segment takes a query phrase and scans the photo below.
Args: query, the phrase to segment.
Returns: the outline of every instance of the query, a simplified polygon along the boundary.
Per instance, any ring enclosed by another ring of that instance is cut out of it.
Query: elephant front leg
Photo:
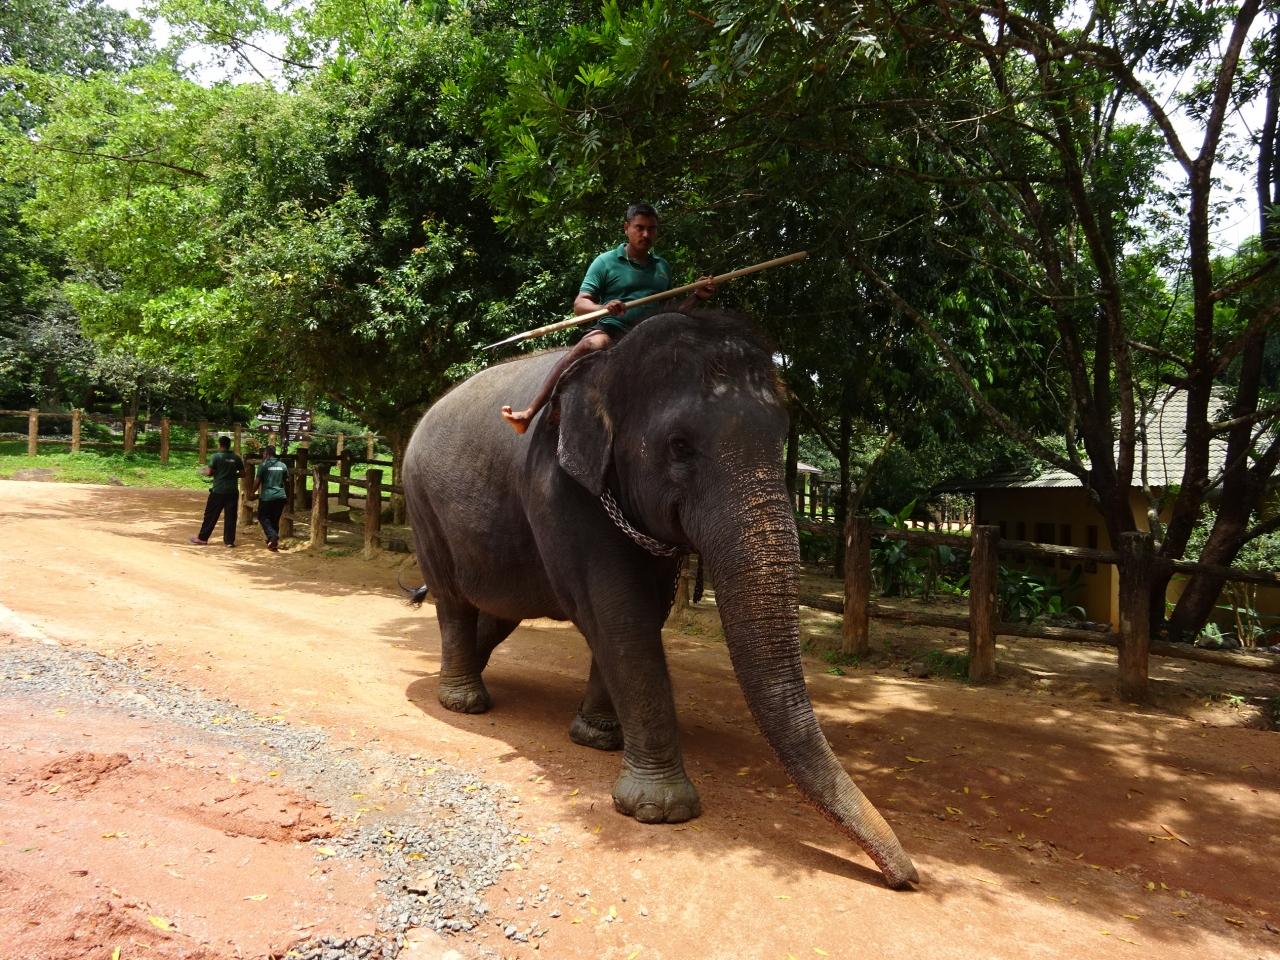
[[[593,657],[585,696],[572,723],[569,734],[574,743],[605,751],[621,750],[624,745],[623,732],[597,663]]]
[[[699,794],[685,772],[679,744],[673,696],[661,644],[660,632],[655,629],[652,636],[632,643],[618,643],[596,654],[595,658],[622,727],[624,742],[623,769],[612,790],[616,810],[645,823],[678,823],[701,815]]]
[[[441,666],[437,698],[445,708],[455,712],[468,713],[484,713],[491,707],[491,698],[480,676],[488,659],[487,653],[482,657],[477,644],[478,610],[466,603],[439,599],[436,605],[436,612],[441,634]]]

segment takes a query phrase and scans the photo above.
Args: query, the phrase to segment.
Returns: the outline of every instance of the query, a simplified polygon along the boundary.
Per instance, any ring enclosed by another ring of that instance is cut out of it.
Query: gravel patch
[[[261,717],[228,702],[154,676],[129,660],[61,646],[17,644],[0,649],[0,697],[65,704],[68,699],[141,717],[181,724],[220,746],[229,746],[281,773],[282,780],[329,807],[336,818],[351,823],[339,836],[312,841],[318,861],[332,857],[375,860],[383,870],[379,885],[383,898],[376,934],[347,939],[315,936],[294,945],[286,955],[294,960],[395,960],[405,943],[405,930],[425,926],[445,935],[474,931],[480,923],[496,923],[510,940],[523,940],[545,933],[494,918],[483,894],[513,862],[513,848],[521,835],[503,816],[502,805],[516,801],[499,788],[438,758],[398,755],[377,748],[334,745],[323,730],[294,726],[277,717]],[[394,809],[379,809],[377,800],[394,797]],[[499,955],[480,946],[480,956]]]

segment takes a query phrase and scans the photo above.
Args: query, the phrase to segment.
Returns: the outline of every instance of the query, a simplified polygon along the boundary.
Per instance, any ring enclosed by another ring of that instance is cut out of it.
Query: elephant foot
[[[491,698],[479,676],[469,680],[451,680],[441,679],[438,688],[438,700],[445,708],[454,712],[475,714],[487,712],[491,706]]]
[[[696,789],[682,770],[662,777],[642,777],[626,766],[614,786],[613,797],[615,809],[644,823],[680,823],[697,817],[701,814],[700,800]]]
[[[615,717],[607,717],[597,716],[589,718],[578,712],[575,716],[569,732],[570,739],[577,744],[604,751],[616,751],[624,747],[624,738],[620,724]]]

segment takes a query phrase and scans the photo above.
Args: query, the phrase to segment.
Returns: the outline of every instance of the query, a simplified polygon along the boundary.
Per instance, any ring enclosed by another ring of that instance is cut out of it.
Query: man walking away
[[[236,526],[238,517],[239,480],[244,470],[244,464],[240,457],[230,450],[231,442],[229,437],[222,435],[219,439],[219,450],[210,459],[210,463],[200,472],[213,478],[199,534],[189,539],[192,544],[206,545],[220,515],[225,513],[223,525],[224,544],[229,547],[235,547]]]
[[[278,551],[279,532],[279,522],[287,501],[289,471],[287,465],[277,458],[274,446],[266,446],[263,452],[263,460],[257,471],[257,491],[249,499],[260,498],[259,521],[266,539],[268,549],[274,552]]]

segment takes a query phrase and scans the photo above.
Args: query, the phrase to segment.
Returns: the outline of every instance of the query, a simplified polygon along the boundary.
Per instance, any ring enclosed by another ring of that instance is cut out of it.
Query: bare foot
[[[509,405],[501,407],[501,417],[514,429],[517,434],[523,434],[527,431],[531,417],[531,412],[527,410],[519,412],[513,412],[513,408]]]

